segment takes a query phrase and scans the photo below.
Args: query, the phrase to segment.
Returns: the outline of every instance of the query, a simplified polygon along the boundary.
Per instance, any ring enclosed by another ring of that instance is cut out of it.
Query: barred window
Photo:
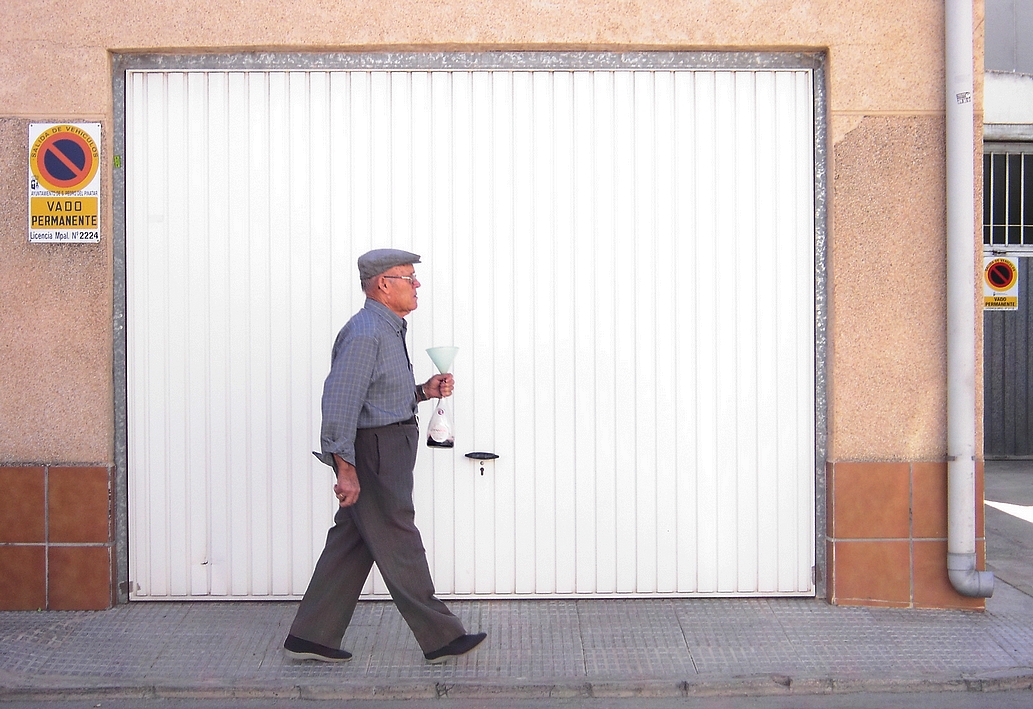
[[[1033,145],[1001,145],[985,144],[983,163],[983,246],[992,247],[1000,246],[1015,247],[1020,246],[1033,247]]]

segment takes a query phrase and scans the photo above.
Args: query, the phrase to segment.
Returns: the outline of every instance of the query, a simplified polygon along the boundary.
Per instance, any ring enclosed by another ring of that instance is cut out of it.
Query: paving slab
[[[347,698],[669,696],[827,692],[1033,687],[1033,618],[1026,595],[1012,588],[998,608],[979,612],[834,607],[815,599],[645,599],[452,601],[450,605],[472,630],[485,629],[490,635],[479,651],[443,665],[428,664],[392,603],[361,602],[344,644],[356,657],[344,665],[293,661],[280,648],[297,605],[292,602],[251,602],[135,603],[100,612],[0,612],[0,699],[82,696],[185,696]]]

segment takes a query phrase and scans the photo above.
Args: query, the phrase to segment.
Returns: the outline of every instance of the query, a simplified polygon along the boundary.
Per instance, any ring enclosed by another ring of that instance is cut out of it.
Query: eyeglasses
[[[415,287],[417,281],[415,274],[410,276],[386,275],[382,276],[385,278],[392,279],[396,279],[408,281],[411,286]]]

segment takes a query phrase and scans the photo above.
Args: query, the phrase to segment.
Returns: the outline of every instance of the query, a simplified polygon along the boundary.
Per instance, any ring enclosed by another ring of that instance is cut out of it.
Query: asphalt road
[[[1033,597],[1033,461],[987,461],[985,480],[987,559],[987,567],[1000,580]]]

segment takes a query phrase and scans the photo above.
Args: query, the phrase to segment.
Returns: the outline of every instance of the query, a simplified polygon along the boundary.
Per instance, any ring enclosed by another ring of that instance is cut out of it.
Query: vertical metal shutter
[[[811,594],[814,557],[814,169],[811,76],[809,70],[689,71],[406,71],[130,72],[127,81],[127,238],[131,577],[136,598],[299,596],[303,592],[333,512],[329,472],[309,454],[318,443],[319,398],[333,336],[361,302],[354,265],[357,254],[390,244],[420,252],[421,306],[410,318],[410,346],[419,379],[433,373],[425,346],[456,344],[455,451],[422,449],[416,472],[417,513],[440,594],[505,596],[585,594]],[[463,453],[490,450],[501,456],[482,470]]]
[[[984,253],[1006,253],[1019,258],[1019,302],[1017,311],[986,311],[984,321],[984,453],[987,458],[1033,458],[1033,400],[1029,385],[1033,371],[1033,345],[1030,341],[1031,323],[1031,300],[1028,293],[1031,267],[1030,253],[1033,248],[1033,145],[985,143],[983,161],[983,233]]]
[[[984,317],[984,453],[987,458],[1033,458],[1033,399],[1029,386],[1033,372],[1033,344],[1029,335],[1033,330],[1031,300],[1029,293],[1032,258],[1022,256],[1018,261],[1019,306],[1017,311],[986,311]]]

